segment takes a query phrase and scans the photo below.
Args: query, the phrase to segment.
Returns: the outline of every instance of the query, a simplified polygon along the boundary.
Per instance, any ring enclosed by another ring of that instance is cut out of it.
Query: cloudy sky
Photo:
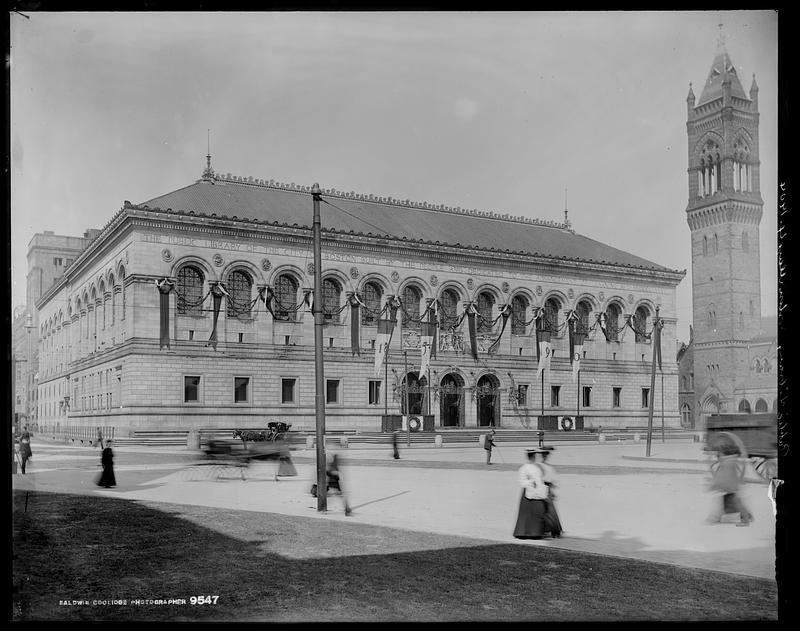
[[[27,13],[30,19],[11,13],[12,305],[25,303],[26,247],[35,233],[47,230],[75,236],[106,223],[125,201],[141,202],[190,184],[202,175],[210,128],[213,165],[218,172],[415,200],[563,221],[565,202],[575,231],[688,274],[678,288],[679,336],[686,341],[691,320],[691,259],[685,211],[688,199],[687,173],[686,98],[691,81],[698,99],[713,59],[722,22],[726,46],[746,92],[755,73],[759,87],[761,182],[764,211],[761,227],[762,311],[777,313],[777,14],[771,11],[701,11],[697,12],[323,13]]]

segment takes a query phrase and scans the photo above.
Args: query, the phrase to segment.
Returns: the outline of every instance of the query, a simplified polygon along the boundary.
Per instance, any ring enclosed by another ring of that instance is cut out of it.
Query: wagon
[[[750,460],[756,472],[767,481],[778,476],[777,413],[740,413],[712,414],[708,418],[705,450],[731,454],[739,453],[741,457]]]

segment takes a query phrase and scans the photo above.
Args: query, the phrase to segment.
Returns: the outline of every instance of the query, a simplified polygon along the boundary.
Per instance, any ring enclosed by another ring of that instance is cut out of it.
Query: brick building
[[[692,245],[693,333],[691,343],[679,351],[681,407],[690,417],[693,426],[702,427],[704,416],[714,412],[777,410],[777,340],[775,319],[762,318],[759,227],[763,205],[760,190],[758,87],[754,76],[748,95],[744,91],[728,53],[721,43],[698,101],[690,87],[687,99],[688,167],[689,202],[686,210]]]
[[[675,339],[675,287],[685,275],[578,234],[568,224],[328,190],[321,197],[324,327],[326,426],[330,429],[381,430],[383,414],[430,413],[433,428],[489,426],[536,428],[539,415],[583,415],[585,427],[646,426],[649,396],[661,403],[660,379],[650,393],[653,318],[658,307],[664,323],[662,346]],[[140,204],[125,203],[40,302],[40,415],[43,423],[79,426],[115,426],[119,435],[134,430],[265,426],[267,421],[282,420],[301,430],[315,427],[314,319],[304,300],[313,284],[310,188],[214,173],[209,160],[201,179],[186,187]],[[376,375],[373,364],[378,315],[389,301],[400,306],[385,368]],[[419,375],[421,318],[431,301],[438,306],[437,354],[427,375]],[[538,379],[533,315],[552,331],[553,360],[544,380]],[[578,382],[573,377],[565,317],[571,311],[587,334]],[[666,426],[679,426],[676,363],[663,362]],[[175,285],[167,295],[169,347],[161,341],[161,295],[156,283],[166,279]],[[359,355],[352,354],[351,295],[360,299]],[[472,356],[465,311],[471,304],[477,314],[477,362]],[[504,330],[499,313],[506,304],[511,315]],[[212,307],[220,286],[224,291],[218,312]],[[407,382],[411,391],[407,403],[400,393]]]

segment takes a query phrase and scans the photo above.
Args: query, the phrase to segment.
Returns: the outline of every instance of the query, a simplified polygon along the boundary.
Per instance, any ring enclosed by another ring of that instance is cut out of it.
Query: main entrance
[[[401,391],[402,396],[401,403],[401,413],[404,415],[423,415],[428,413],[427,397],[428,395],[426,378],[419,379],[417,372],[409,372],[403,380]]]
[[[440,423],[442,427],[459,427],[464,425],[464,415],[463,394],[464,382],[460,375],[456,373],[449,373],[443,377],[440,383],[439,395],[440,409]]]
[[[478,380],[476,391],[478,426],[483,427],[495,427],[500,425],[501,392],[499,380],[493,375],[484,375]]]

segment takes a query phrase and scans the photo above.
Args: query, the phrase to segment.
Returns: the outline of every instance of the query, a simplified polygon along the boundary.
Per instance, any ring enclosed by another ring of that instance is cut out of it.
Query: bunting
[[[470,342],[471,354],[476,363],[478,359],[477,351],[476,330],[475,316],[476,311],[472,303],[468,303],[466,306],[465,311],[468,321],[468,329]]]
[[[663,322],[660,318],[656,317],[653,330],[653,341],[655,352],[654,362],[657,361],[659,370],[662,371],[661,341],[661,330],[663,326]]]
[[[537,378],[541,377],[543,371],[549,371],[552,352],[550,338],[551,340],[551,331],[543,328],[544,310],[540,309],[537,321],[536,329],[537,349],[538,360],[537,373]]]
[[[500,332],[498,336],[488,349],[488,353],[494,353],[501,340],[509,318],[511,314],[511,308],[509,304],[506,304],[501,307],[500,315],[502,316],[502,327]]]
[[[175,287],[175,283],[166,278],[156,281],[154,281],[160,295],[160,351],[165,345],[169,350],[170,346],[169,323],[169,293]]]
[[[358,355],[360,358],[360,308],[362,303],[357,294],[353,293],[349,295],[349,299],[351,310],[351,350],[353,356]]]
[[[392,301],[389,305],[389,318],[382,318],[378,319],[377,336],[375,344],[374,377],[379,377],[390,344],[396,320],[397,305]]]
[[[573,380],[577,379],[580,368],[580,364],[583,353],[583,346],[586,335],[584,332],[578,332],[576,329],[576,319],[572,317],[569,321],[570,351],[573,374]]]
[[[223,296],[230,296],[221,282],[217,282],[212,286],[213,314],[213,323],[211,335],[206,345],[211,347],[216,351],[218,342],[217,335],[217,327],[220,308]]]

